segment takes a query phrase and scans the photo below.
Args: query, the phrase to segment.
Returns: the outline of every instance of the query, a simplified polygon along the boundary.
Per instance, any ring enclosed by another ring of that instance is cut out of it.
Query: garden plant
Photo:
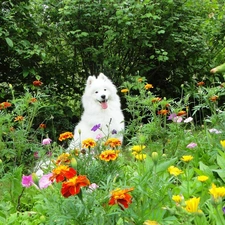
[[[68,152],[66,148],[73,137],[73,133],[69,131],[62,132],[55,141],[49,135],[47,126],[51,123],[51,116],[35,128],[32,123],[45,106],[47,97],[44,93],[44,84],[39,80],[33,82],[31,89],[26,88],[24,97],[15,98],[13,86],[9,84],[7,88],[11,95],[11,99],[0,104],[1,122],[1,177],[0,184],[1,188],[0,219],[1,224],[116,224],[120,225],[131,224],[205,224],[216,225],[225,223],[223,198],[225,197],[224,174],[225,165],[224,106],[218,102],[225,92],[223,84],[218,82],[214,73],[210,78],[211,85],[206,86],[200,81],[193,81],[193,86],[185,84],[181,86],[183,95],[177,100],[159,96],[153,93],[155,88],[152,84],[147,83],[145,77],[135,76],[129,81],[124,82],[120,89],[123,98],[126,102],[124,113],[128,113],[133,116],[126,123],[125,139],[123,145],[117,138],[100,138],[97,142],[90,138],[84,141],[81,149],[75,149]],[[95,132],[102,127],[99,123],[91,129]],[[42,168],[42,173],[37,173],[44,162],[50,162]],[[201,120],[200,127],[195,124],[195,120]]]

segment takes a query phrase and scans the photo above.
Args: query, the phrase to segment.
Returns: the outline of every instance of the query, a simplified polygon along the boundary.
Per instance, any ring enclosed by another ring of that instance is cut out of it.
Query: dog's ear
[[[107,76],[106,76],[102,73],[99,74],[97,79],[101,79],[105,81],[109,80]]]
[[[94,80],[96,80],[96,77],[94,76],[89,76],[87,80],[87,81],[86,85],[89,86],[93,83]]]

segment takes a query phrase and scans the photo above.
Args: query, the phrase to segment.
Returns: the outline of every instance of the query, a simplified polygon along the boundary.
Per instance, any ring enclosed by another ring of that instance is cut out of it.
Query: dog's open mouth
[[[102,109],[104,109],[108,108],[107,100],[104,99],[104,100],[98,102],[101,104]]]

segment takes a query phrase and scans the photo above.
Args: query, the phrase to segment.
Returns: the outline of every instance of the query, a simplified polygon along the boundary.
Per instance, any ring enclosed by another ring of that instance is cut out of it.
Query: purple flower
[[[51,182],[49,179],[52,175],[52,173],[51,173],[44,175],[40,178],[39,183],[39,188],[42,189],[46,188],[50,185],[52,184],[52,180]]]
[[[22,182],[21,182],[23,187],[29,187],[34,184],[33,183],[32,175],[28,175],[28,176],[23,175],[22,178]]]
[[[113,134],[117,134],[117,132],[114,128],[111,133]]]
[[[197,144],[192,142],[192,143],[189,144],[185,147],[188,148],[194,148],[198,145]]]
[[[169,115],[168,120],[173,120],[177,115],[174,113],[173,113]]]
[[[188,123],[193,121],[193,118],[191,117],[189,117],[185,119],[184,122],[184,123]]]
[[[225,215],[225,207],[223,207],[222,210]]]
[[[49,145],[52,141],[50,138],[46,138],[42,140],[42,145]]]
[[[98,125],[93,126],[91,130],[91,131],[95,131],[94,132],[100,128],[101,124],[96,124]]]
[[[222,132],[214,128],[208,130],[210,131],[208,132],[218,134],[222,133]]]

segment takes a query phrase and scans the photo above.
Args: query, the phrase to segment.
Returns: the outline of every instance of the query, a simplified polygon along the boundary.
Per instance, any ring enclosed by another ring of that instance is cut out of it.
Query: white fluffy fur
[[[69,147],[69,149],[73,149],[81,146],[82,141],[88,138],[92,138],[96,140],[98,135],[113,137],[117,137],[122,141],[123,137],[124,123],[124,117],[121,108],[120,99],[117,94],[117,90],[113,83],[101,72],[98,77],[92,76],[88,77],[84,93],[82,97],[82,102],[84,110],[83,114],[80,121],[75,128],[74,133],[74,138]],[[101,129],[96,130],[95,132],[91,130],[97,124],[101,124]],[[116,130],[117,134],[112,135],[112,130]],[[105,100],[108,103],[103,103],[104,107],[100,103]],[[106,108],[105,104],[109,107]]]

